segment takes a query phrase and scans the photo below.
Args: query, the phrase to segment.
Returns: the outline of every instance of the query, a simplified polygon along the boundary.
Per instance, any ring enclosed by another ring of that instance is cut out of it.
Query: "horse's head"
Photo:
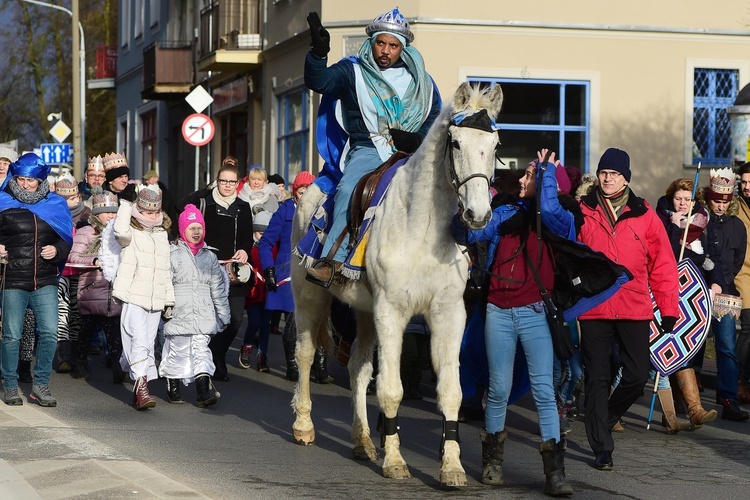
[[[490,89],[482,89],[464,82],[458,89],[452,100],[451,119],[446,147],[449,159],[449,174],[460,205],[463,209],[463,220],[471,229],[481,229],[490,221],[491,213],[489,190],[491,179],[494,173],[496,158],[496,150],[499,144],[498,128],[494,121],[502,106],[503,94],[500,85],[496,84]]]

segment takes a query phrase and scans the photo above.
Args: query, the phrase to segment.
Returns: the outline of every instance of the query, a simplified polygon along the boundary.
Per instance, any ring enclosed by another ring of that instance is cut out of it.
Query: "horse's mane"
[[[460,109],[453,109],[452,112],[454,114],[458,112],[469,112],[469,113],[478,111],[482,109],[491,108],[493,104],[489,97],[489,94],[491,87],[487,86],[482,87],[479,83],[472,83],[469,88],[469,92],[464,104]]]

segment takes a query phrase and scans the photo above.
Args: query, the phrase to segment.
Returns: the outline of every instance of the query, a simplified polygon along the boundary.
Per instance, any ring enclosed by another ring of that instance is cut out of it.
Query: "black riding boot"
[[[482,484],[497,486],[503,485],[503,478],[502,467],[504,456],[504,446],[507,436],[507,431],[503,431],[492,434],[487,433],[485,429],[482,429],[480,434],[482,442]]]
[[[564,453],[566,449],[566,444],[564,439],[557,443],[553,438],[542,443],[539,448],[543,461],[544,471],[546,478],[545,486],[544,490],[545,494],[552,496],[568,496],[573,494],[572,486],[568,483],[565,475],[564,464]]]
[[[313,364],[311,372],[311,379],[319,384],[328,384],[334,381],[333,377],[328,374],[327,367],[327,358],[324,350],[322,347],[318,347],[315,352]]]
[[[89,366],[87,357],[83,356],[78,358],[72,372],[72,377],[76,379],[90,380],[91,376],[91,371]]]
[[[167,399],[169,403],[178,404],[184,403],[184,400],[181,396],[180,380],[168,378],[167,381]]]
[[[197,393],[197,406],[204,408],[208,406],[216,404],[217,400],[217,394],[214,388],[209,375],[205,373],[203,373],[196,376],[195,380]]]
[[[286,375],[286,379],[293,382],[297,382],[299,378],[299,369],[295,357],[296,345],[296,341],[292,340],[291,341],[284,339],[283,344],[285,355],[287,368]]]

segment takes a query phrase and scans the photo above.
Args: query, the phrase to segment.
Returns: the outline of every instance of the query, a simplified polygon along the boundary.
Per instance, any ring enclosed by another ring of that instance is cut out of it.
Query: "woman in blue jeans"
[[[58,274],[65,262],[71,247],[73,226],[71,214],[64,199],[49,190],[47,179],[51,169],[36,155],[27,152],[10,165],[7,178],[0,187],[0,257],[7,262],[3,270],[5,281],[2,295],[3,331],[1,364],[4,381],[4,402],[9,405],[23,405],[18,386],[19,343],[22,335],[24,316],[28,305],[34,313],[38,338],[30,397],[45,407],[56,406],[56,399],[51,395],[48,384],[57,343],[58,305],[57,286]]]
[[[571,184],[564,169],[549,162],[540,174],[536,162],[531,162],[520,180],[520,200],[509,196],[494,210],[492,219],[485,229],[476,231],[462,231],[454,225],[454,235],[460,243],[490,242],[487,268],[490,272],[485,323],[485,336],[487,359],[489,367],[489,389],[485,414],[485,428],[482,432],[482,483],[492,485],[503,485],[502,465],[507,434],[505,427],[507,406],[513,380],[513,370],[516,346],[520,340],[527,360],[532,393],[537,408],[542,439],[540,447],[546,479],[545,493],[554,496],[571,495],[573,491],[565,476],[563,459],[566,443],[561,439],[553,377],[554,356],[551,337],[540,289],[529,266],[532,261],[545,288],[551,290],[554,284],[554,264],[550,246],[537,236],[536,229],[535,196],[541,196],[541,216],[545,229],[572,240],[576,238],[575,215],[560,204],[557,193],[567,194]],[[537,154],[541,163],[547,151],[543,150]],[[573,211],[576,204],[571,197],[570,207]],[[550,158],[554,163],[554,152]]]

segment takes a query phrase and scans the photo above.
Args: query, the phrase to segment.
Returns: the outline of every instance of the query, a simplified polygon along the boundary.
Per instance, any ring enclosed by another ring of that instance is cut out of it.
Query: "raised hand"
[[[321,58],[325,58],[330,50],[330,33],[323,27],[319,16],[317,12],[310,12],[307,18],[307,20],[311,33],[311,52]]]

